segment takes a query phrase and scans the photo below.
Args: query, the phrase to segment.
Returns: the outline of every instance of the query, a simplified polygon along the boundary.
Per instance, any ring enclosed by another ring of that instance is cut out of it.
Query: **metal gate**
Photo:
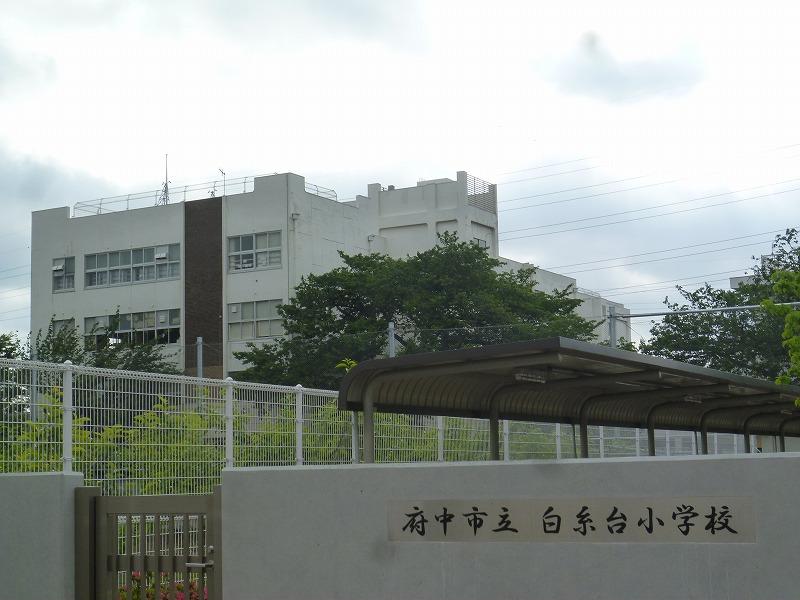
[[[101,496],[99,488],[84,487],[76,489],[76,598],[82,600],[132,600],[136,598],[160,600],[221,600],[221,561],[220,488],[210,495],[184,495],[115,497]]]

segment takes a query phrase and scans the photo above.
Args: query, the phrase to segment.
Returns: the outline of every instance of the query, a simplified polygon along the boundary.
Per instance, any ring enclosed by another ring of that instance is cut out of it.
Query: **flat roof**
[[[341,410],[361,411],[368,393],[377,412],[506,419],[512,420],[712,432],[800,436],[800,409],[795,407],[795,399],[800,397],[800,386],[786,385],[589,343],[559,337],[531,341],[365,361],[349,371],[340,387],[338,403]]]

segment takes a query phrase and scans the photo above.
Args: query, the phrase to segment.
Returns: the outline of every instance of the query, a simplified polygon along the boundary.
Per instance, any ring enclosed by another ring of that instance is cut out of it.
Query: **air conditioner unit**
[[[64,265],[62,264],[58,265],[54,265],[52,268],[52,271],[60,271],[64,270]]]
[[[233,313],[237,313],[238,311],[238,306],[235,306],[235,305],[231,307],[231,312]]]
[[[166,252],[160,252],[155,254],[155,259],[157,260],[161,260],[166,259],[168,255],[167,254]]]
[[[161,323],[165,323],[167,319],[166,320],[166,315],[162,314],[160,315],[159,316],[159,322]]]

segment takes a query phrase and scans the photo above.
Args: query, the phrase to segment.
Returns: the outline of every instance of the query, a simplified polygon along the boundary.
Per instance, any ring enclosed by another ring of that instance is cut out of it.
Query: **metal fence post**
[[[598,429],[599,443],[599,450],[600,458],[605,458],[605,450],[604,439],[605,441],[604,432],[604,428],[601,424]]]
[[[636,446],[635,451],[635,456],[639,457],[641,455],[640,440],[640,429],[637,427],[635,430],[635,442]]]
[[[301,465],[303,464],[303,389],[300,383],[295,386],[296,392],[295,391],[296,433],[296,445],[295,452],[296,464]]]
[[[204,359],[203,354],[203,337],[196,337],[196,374],[199,379],[204,377],[203,363]]]
[[[445,461],[445,434],[444,417],[440,415],[436,417],[437,437],[437,459],[440,463]]]
[[[510,433],[508,420],[503,420],[503,451],[504,461],[510,461],[510,446],[509,433]]]
[[[62,383],[63,400],[62,404],[63,412],[62,424],[63,430],[63,473],[72,473],[73,451],[73,438],[72,434],[73,422],[73,374],[71,361],[67,360],[64,364],[63,378]]]
[[[233,380],[230,376],[226,380],[225,407],[225,461],[227,469],[234,467],[234,410],[233,403],[234,399]]]
[[[562,459],[561,438],[561,423],[555,423],[555,432],[556,454],[556,459]]]
[[[359,461],[359,439],[358,416],[356,411],[351,411],[351,457],[352,463],[357,464]]]

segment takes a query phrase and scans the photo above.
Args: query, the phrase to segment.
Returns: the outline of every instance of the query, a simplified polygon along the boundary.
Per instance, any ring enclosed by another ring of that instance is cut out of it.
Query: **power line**
[[[664,287],[638,290],[616,293],[607,295],[606,298],[615,298],[628,295],[652,292],[657,291],[674,290],[676,286],[673,285]],[[679,287],[686,287],[697,286],[701,287],[706,284],[724,282],[729,280],[729,278],[722,279],[711,280],[692,282],[687,282]]]
[[[570,174],[592,170],[599,168],[599,166],[590,166],[572,170],[565,171],[549,174],[531,177],[514,180],[498,183],[497,185],[506,185],[516,183],[547,178],[554,177],[562,175]]]
[[[741,273],[743,269],[734,270],[688,276],[682,278],[646,283],[630,285],[631,286],[622,286],[597,290],[593,291],[600,293],[625,289],[642,289],[646,286],[651,285],[655,285],[667,283],[678,283],[700,277],[704,277],[727,274]]]
[[[609,213],[593,217],[589,217],[547,224],[507,230],[502,233],[513,233],[523,231],[553,227],[561,225],[590,221],[605,218],[657,209],[666,207],[686,204],[714,198],[728,196],[739,193],[751,191],[768,187],[800,181],[800,178],[792,178],[792,179],[775,182],[734,190],[677,201],[659,204],[641,208]],[[518,210],[516,208],[507,210]]]
[[[28,272],[19,273],[14,275],[0,277],[0,280],[11,279],[28,275],[30,275],[30,271],[26,271]]]
[[[770,193],[713,204],[674,211],[669,211],[664,213],[614,221],[556,231],[525,235],[506,238],[499,241],[508,241],[533,237],[538,237],[602,227],[619,224],[657,218],[674,214],[678,214],[726,205],[740,203],[746,201],[765,198],[779,195],[800,190],[800,187]],[[571,222],[578,222],[586,219],[582,219]],[[636,211],[624,211],[627,212],[638,212]],[[600,218],[604,217],[595,217],[595,219]]]
[[[543,269],[548,270],[593,264],[655,254],[709,245],[742,239],[777,233],[783,233],[785,229],[776,230],[747,235],[700,243],[654,251],[603,259],[599,259],[595,260],[577,263],[558,265],[554,266],[542,267]]]
[[[762,245],[770,241],[763,241],[709,250],[659,258],[620,264],[602,267],[597,267],[562,273],[565,275],[572,275],[589,272],[592,272],[617,268],[664,261],[725,251],[754,246]]]
[[[2,269],[0,269],[0,273],[5,272],[12,271],[17,269],[30,267],[30,263],[22,265],[19,265],[14,267],[10,267]]]
[[[507,199],[498,200],[498,204],[520,200],[548,196],[573,191],[577,191],[586,189],[630,181],[648,177],[651,175],[642,175],[604,182],[571,188],[567,188],[558,190],[530,195]],[[548,202],[545,203],[530,205],[530,207],[543,206],[558,203],[560,202]],[[583,197],[564,200],[565,202],[582,198],[595,197],[593,196],[585,196]],[[628,190],[617,190],[609,193],[615,193]]]
[[[500,175],[505,175],[518,173],[536,170],[550,167],[557,166],[579,162],[586,160],[590,160],[595,157],[585,157],[583,158],[575,159],[540,165],[528,168],[505,172]]]
[[[570,188],[567,188],[513,198],[498,200],[498,204],[520,200],[524,199],[528,199],[587,189],[645,178],[656,174],[656,172],[651,172],[646,174],[614,180]],[[694,178],[702,174],[717,173],[721,171],[717,169],[710,171],[701,171],[695,174],[652,184],[648,184],[641,187],[648,187],[667,184]],[[745,153],[745,155],[757,155],[779,151],[800,146],[800,143],[793,143],[753,152]],[[530,205],[530,207],[543,206],[562,202],[558,202]],[[562,200],[566,202],[577,199],[588,198],[595,196],[586,196],[577,198]],[[632,191],[629,189],[623,189],[605,193],[608,194],[626,191]],[[778,160],[784,160],[791,157],[783,158],[779,156]]]
[[[0,291],[0,294],[4,294],[8,292],[11,292],[21,290],[26,290],[30,289],[30,286],[21,286],[23,287],[14,288],[3,290]]]

